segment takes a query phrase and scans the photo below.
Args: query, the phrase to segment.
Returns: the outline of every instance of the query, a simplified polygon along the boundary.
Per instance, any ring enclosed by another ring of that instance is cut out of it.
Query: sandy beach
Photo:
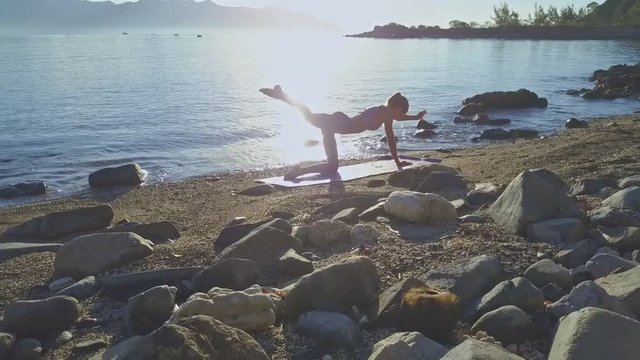
[[[251,222],[269,219],[273,211],[286,211],[296,215],[291,221],[293,226],[321,219],[320,215],[305,216],[319,207],[332,201],[362,195],[383,198],[398,189],[388,185],[373,189],[366,184],[373,179],[387,180],[387,175],[347,182],[342,186],[323,185],[291,189],[280,189],[266,196],[250,197],[236,193],[255,184],[255,179],[284,174],[286,169],[273,170],[227,174],[218,177],[202,177],[180,182],[137,187],[123,194],[98,196],[84,199],[68,198],[47,203],[33,204],[0,210],[0,232],[29,219],[55,212],[106,202],[112,206],[115,213],[114,223],[124,219],[144,223],[168,220],[176,225],[182,236],[176,241],[155,246],[153,254],[129,265],[97,276],[98,283],[115,274],[169,268],[207,266],[215,256],[213,241],[227,223],[236,217],[245,217]],[[410,154],[442,159],[442,164],[456,168],[472,188],[475,183],[489,182],[505,186],[523,170],[545,168],[557,174],[570,186],[581,179],[608,176],[619,178],[640,173],[640,114],[627,116],[596,119],[585,129],[560,130],[557,134],[545,138],[504,143],[489,143],[473,148]],[[547,243],[530,243],[491,222],[483,224],[462,224],[453,228],[442,240],[426,243],[401,240],[385,223],[371,222],[381,235],[377,243],[371,245],[365,250],[376,266],[383,290],[403,278],[420,275],[439,266],[477,255],[496,255],[510,275],[519,276],[543,254],[551,257],[559,250]],[[50,295],[46,285],[52,280],[54,253],[39,253],[18,257],[0,264],[0,311],[15,300],[44,298]],[[71,355],[72,345],[91,339],[105,339],[109,345],[126,339],[119,316],[126,304],[106,300],[99,291],[95,296],[81,302],[82,317],[98,318],[101,322],[99,327],[89,328],[72,327],[73,340],[54,350],[46,351],[45,359],[84,358]],[[314,342],[294,335],[289,324],[285,322],[255,336],[269,356],[275,359],[301,358],[305,346]],[[327,251],[313,251],[322,259],[313,263],[317,270],[360,252],[351,244],[344,244]],[[392,332],[384,330],[365,331],[365,344],[352,353],[332,352],[333,359],[368,358],[373,344]],[[279,280],[264,274],[264,285],[279,286]],[[530,342],[529,348],[544,353],[546,344]],[[460,194],[443,193],[448,200],[456,200]],[[585,197],[586,202],[597,202],[597,198]],[[461,336],[467,331],[463,325],[459,330]],[[483,216],[484,209],[475,213]]]

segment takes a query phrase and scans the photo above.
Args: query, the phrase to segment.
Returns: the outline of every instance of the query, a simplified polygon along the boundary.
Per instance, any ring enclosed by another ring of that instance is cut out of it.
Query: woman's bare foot
[[[303,169],[299,166],[294,166],[290,171],[285,174],[284,179],[286,181],[292,181],[296,179],[297,177],[301,175],[301,170]]]
[[[279,85],[275,85],[273,89],[269,88],[263,88],[259,90],[262,93],[268,96],[279,100],[285,101],[287,100],[287,96],[282,90],[281,86]]]

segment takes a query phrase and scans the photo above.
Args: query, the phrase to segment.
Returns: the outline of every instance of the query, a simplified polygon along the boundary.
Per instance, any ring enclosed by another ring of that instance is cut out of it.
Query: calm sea
[[[87,175],[96,169],[136,161],[149,172],[149,184],[235,170],[263,168],[324,158],[322,146],[305,147],[306,140],[320,139],[319,131],[306,124],[294,110],[257,92],[258,88],[278,83],[293,96],[307,103],[315,111],[356,113],[369,106],[380,104],[397,90],[409,97],[412,112],[428,109],[428,120],[438,123],[440,136],[428,141],[413,139],[415,122],[396,124],[400,149],[413,150],[467,145],[481,129],[471,125],[454,125],[451,121],[462,100],[479,92],[527,88],[549,99],[549,108],[497,113],[492,116],[511,118],[513,127],[533,128],[547,134],[562,126],[567,118],[629,113],[640,109],[639,100],[589,101],[563,94],[566,90],[590,86],[588,76],[597,69],[620,63],[635,63],[640,57],[640,42],[610,41],[393,40],[343,38],[339,34],[302,32],[264,32],[235,30],[204,34],[200,39],[195,34],[145,33],[90,35],[40,35],[0,36],[0,186],[28,180],[45,180],[53,189],[46,197],[0,202],[0,206],[88,192]],[[342,157],[358,157],[386,152],[378,140],[383,130],[339,138]]]

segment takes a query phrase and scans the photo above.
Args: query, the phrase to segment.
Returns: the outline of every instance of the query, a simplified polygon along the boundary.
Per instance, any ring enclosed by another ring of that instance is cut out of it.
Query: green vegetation
[[[589,14],[585,20],[585,24],[592,25],[602,26],[609,25],[625,25],[640,26],[640,0],[608,0],[598,6]]]

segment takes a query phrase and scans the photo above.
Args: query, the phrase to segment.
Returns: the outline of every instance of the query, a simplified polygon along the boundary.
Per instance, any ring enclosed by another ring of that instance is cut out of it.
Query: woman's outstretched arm
[[[392,126],[393,122],[385,122],[384,124],[387,141],[391,155],[395,162],[398,168],[398,170],[402,170],[402,165],[398,157],[395,136]]]
[[[400,118],[395,120],[399,121],[416,120],[420,120],[428,113],[426,112],[428,111],[424,110],[422,111],[416,115],[404,115]]]

